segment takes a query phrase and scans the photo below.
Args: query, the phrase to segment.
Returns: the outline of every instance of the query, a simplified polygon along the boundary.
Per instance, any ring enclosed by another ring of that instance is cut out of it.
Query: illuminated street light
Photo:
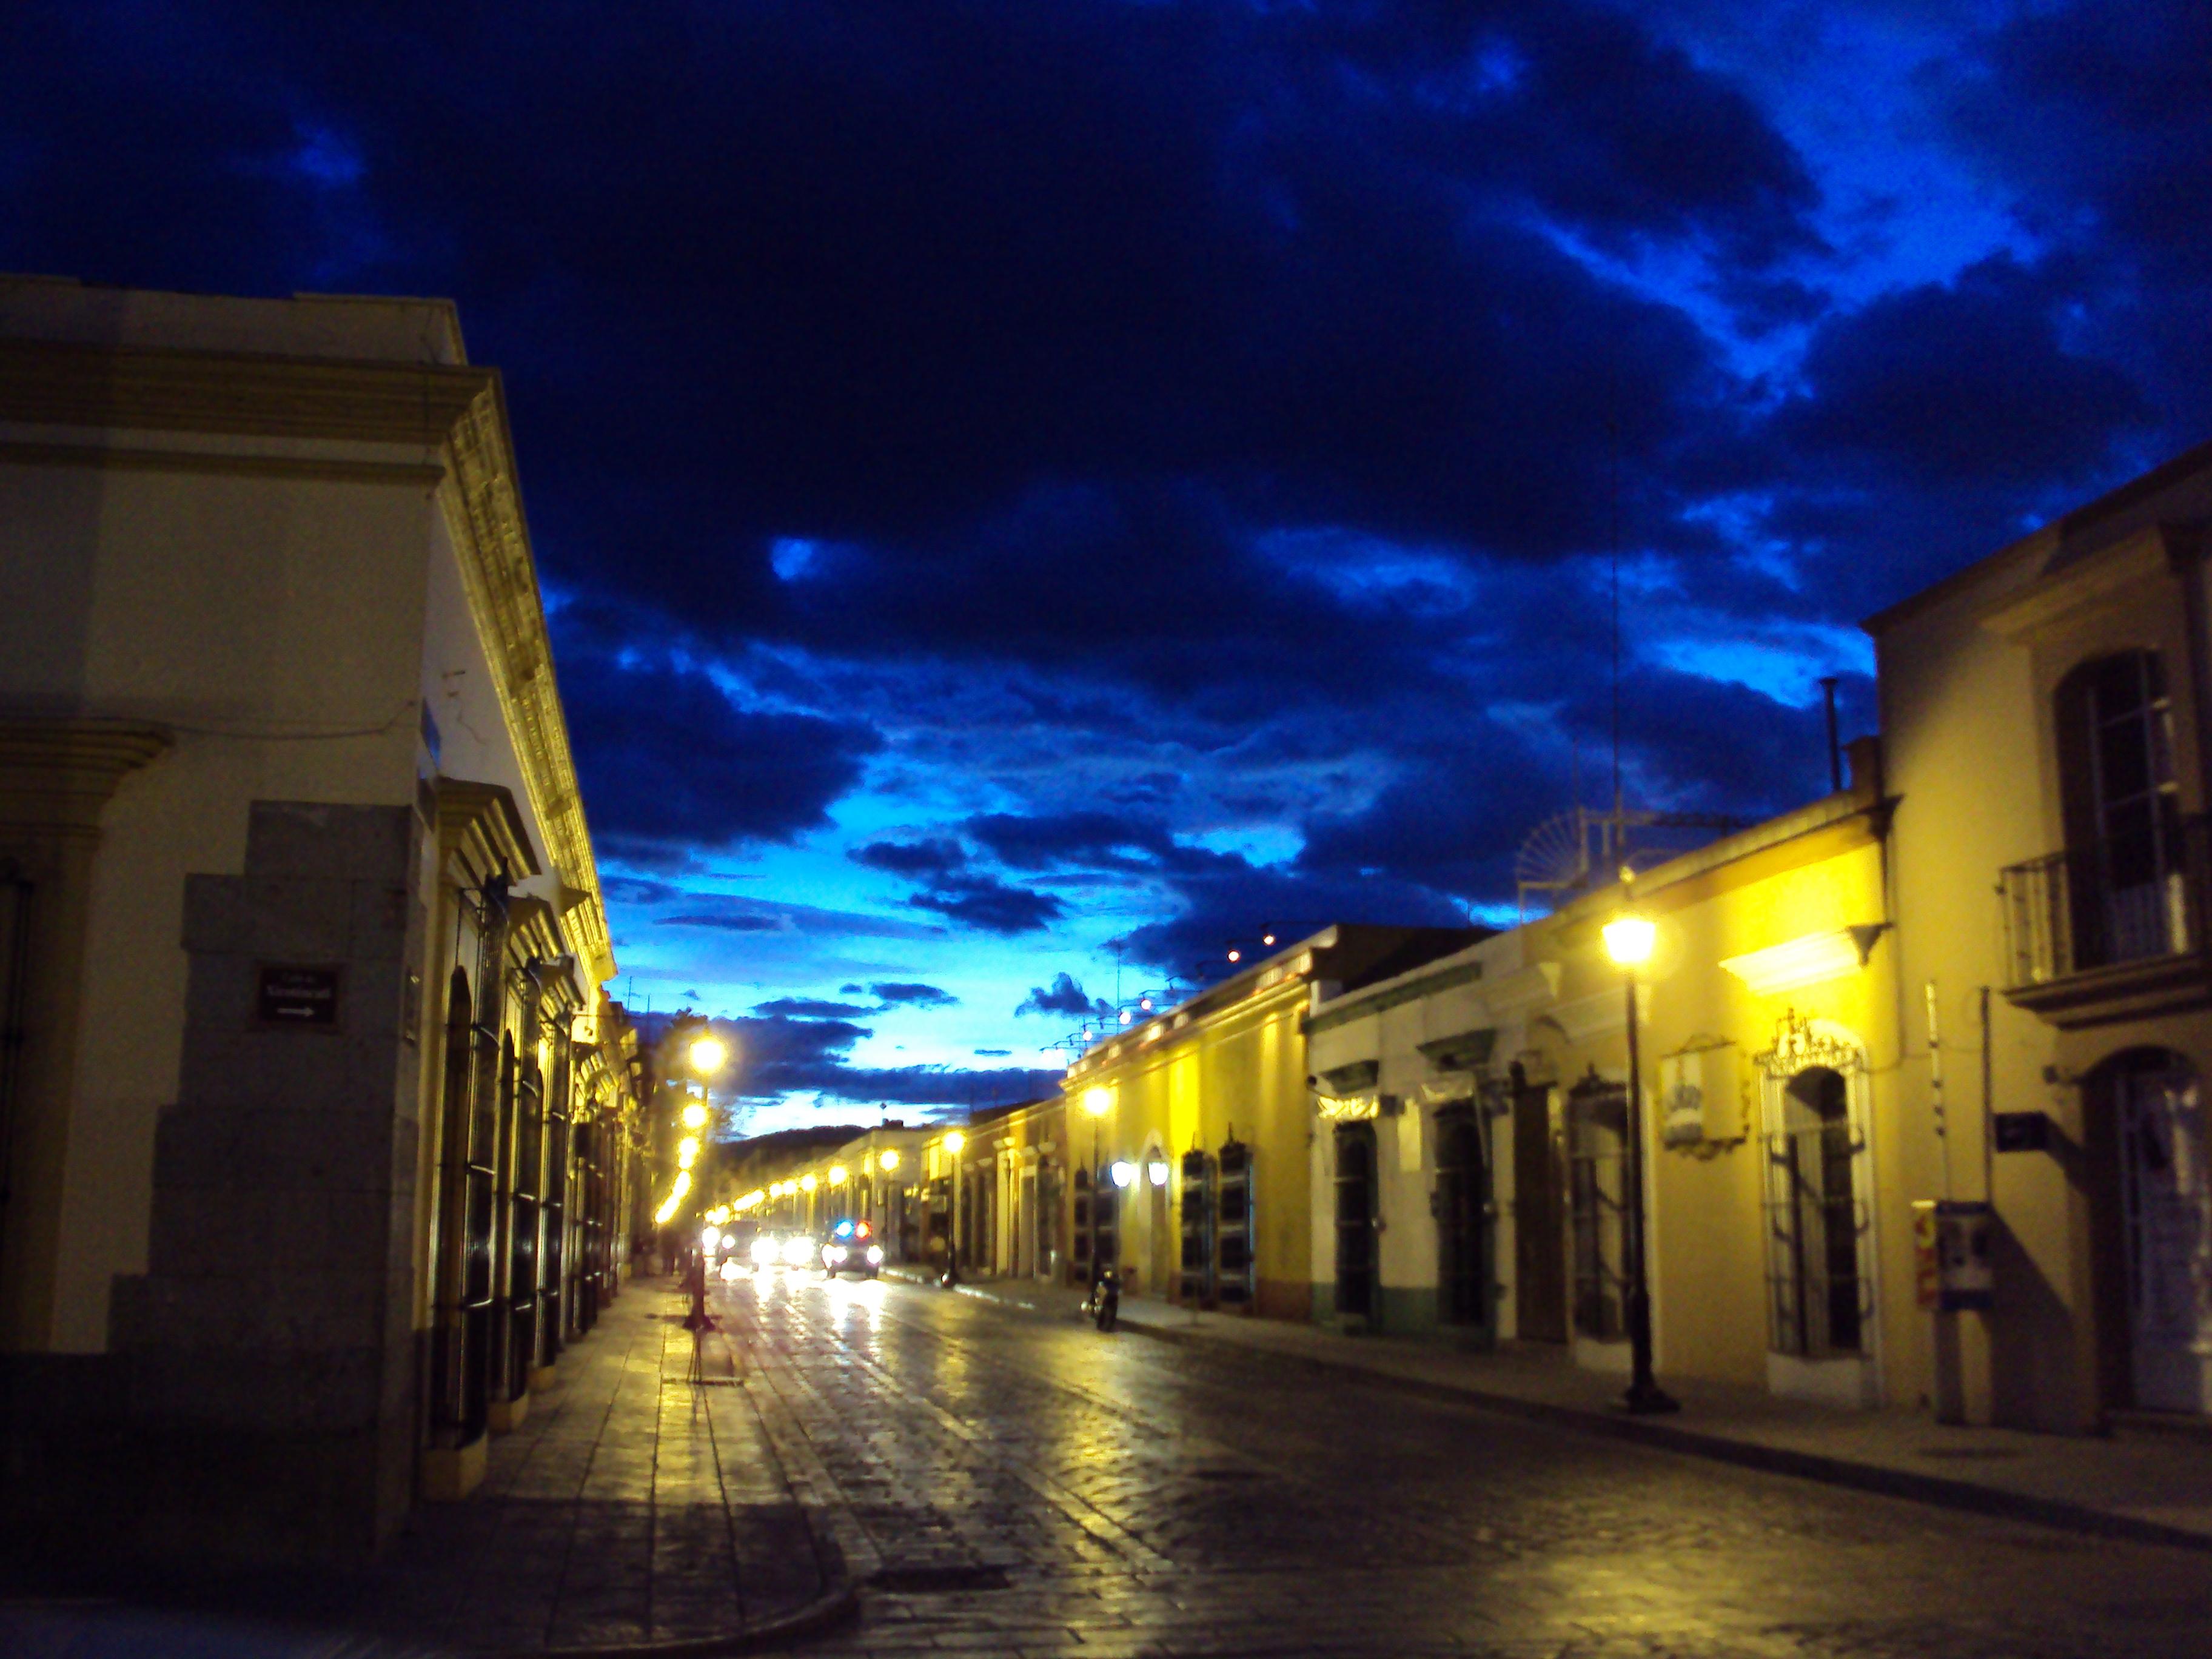
[[[696,1159],[701,1145],[696,1137],[686,1137],[679,1142],[677,1151],[678,1162],[679,1169],[688,1170]]]
[[[705,1103],[695,1100],[685,1104],[680,1115],[684,1127],[695,1130],[703,1128],[708,1121],[709,1109]]]
[[[819,1184],[818,1179],[816,1175],[810,1171],[801,1177],[799,1183],[801,1191],[810,1194],[816,1191]]]
[[[692,1043],[690,1051],[690,1059],[693,1069],[702,1075],[713,1073],[721,1067],[727,1057],[727,1047],[721,1040],[711,1036],[702,1036]]]
[[[943,1139],[943,1146],[950,1152],[957,1156],[965,1149],[966,1139],[963,1133],[957,1129],[948,1133]]]
[[[1604,925],[1601,931],[1607,954],[1617,965],[1632,969],[1650,961],[1656,941],[1656,924],[1648,918],[1630,912]]]
[[[846,1165],[837,1164],[832,1166],[827,1174],[830,1185],[833,1187],[841,1187],[846,1184],[848,1178],[848,1170]]]
[[[1094,1118],[1101,1118],[1111,1109],[1112,1097],[1111,1091],[1103,1086],[1094,1086],[1085,1092],[1082,1103],[1085,1111]]]
[[[900,1165],[900,1153],[895,1149],[886,1149],[880,1153],[878,1160],[880,1169],[886,1173],[894,1172]]]
[[[1153,1187],[1164,1188],[1168,1185],[1170,1171],[1170,1164],[1164,1159],[1155,1159],[1148,1163],[1146,1171],[1149,1181]]]
[[[1114,1185],[1118,1188],[1127,1188],[1133,1183],[1136,1176],[1135,1165],[1125,1160],[1117,1160],[1110,1166],[1109,1175]]]

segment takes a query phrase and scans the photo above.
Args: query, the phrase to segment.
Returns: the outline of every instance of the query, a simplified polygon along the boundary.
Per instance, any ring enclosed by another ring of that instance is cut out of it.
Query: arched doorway
[[[1336,1310],[1339,1315],[1373,1320],[1376,1273],[1375,1221],[1377,1206],[1376,1135],[1372,1123],[1358,1121],[1339,1124],[1335,1132]]]
[[[2100,1177],[2093,1189],[2102,1370],[2107,1401],[2159,1411],[2212,1413],[2212,1181],[2208,1182],[2202,1085],[2188,1060],[2166,1049],[2130,1050],[2103,1062],[2086,1081],[2088,1149]]]
[[[1489,1176],[1474,1103],[1462,1101],[1437,1112],[1437,1184],[1435,1195],[1438,1249],[1438,1316],[1443,1324],[1480,1327],[1489,1322],[1486,1228],[1485,1215]]]

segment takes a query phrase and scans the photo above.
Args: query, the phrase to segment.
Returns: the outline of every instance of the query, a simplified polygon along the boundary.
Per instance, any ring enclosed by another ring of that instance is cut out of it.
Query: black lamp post
[[[1628,1281],[1626,1313],[1632,1355],[1632,1380],[1624,1399],[1628,1411],[1636,1414],[1659,1414],[1680,1410],[1680,1403],[1658,1385],[1654,1376],[1644,1194],[1644,1152],[1636,969],[1650,958],[1656,932],[1651,921],[1630,912],[1605,925],[1601,932],[1608,955],[1623,970],[1626,1002],[1626,1026],[1629,1076],[1625,1129],[1626,1139],[1627,1224],[1625,1255]]]

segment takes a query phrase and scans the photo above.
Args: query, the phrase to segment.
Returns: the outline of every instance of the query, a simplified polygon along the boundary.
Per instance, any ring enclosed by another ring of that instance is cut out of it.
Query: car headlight
[[[824,1248],[823,1255],[825,1262],[841,1264],[848,1259],[848,1251],[845,1246],[833,1244]]]
[[[879,1266],[884,1259],[884,1253],[881,1246],[871,1245],[866,1251],[866,1260],[871,1266]]]
[[[812,1260],[813,1247],[810,1240],[803,1237],[794,1237],[785,1244],[781,1256],[787,1265],[804,1267]]]
[[[757,1266],[764,1267],[774,1264],[780,1252],[777,1240],[772,1235],[763,1235],[756,1237],[750,1247],[750,1258]]]

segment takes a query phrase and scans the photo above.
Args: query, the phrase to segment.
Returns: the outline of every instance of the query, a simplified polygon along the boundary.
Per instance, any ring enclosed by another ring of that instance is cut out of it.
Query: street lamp
[[[1637,969],[1650,959],[1656,940],[1656,924],[1631,911],[1606,924],[1601,930],[1607,955],[1623,971],[1626,1000],[1626,1028],[1629,1074],[1625,1129],[1627,1141],[1627,1295],[1626,1312],[1632,1351],[1632,1380],[1625,1397],[1627,1410],[1640,1415],[1679,1411],[1679,1402],[1660,1388],[1654,1376],[1644,1195],[1644,1161],[1637,995]]]
[[[948,1232],[945,1269],[940,1283],[949,1287],[958,1281],[957,1261],[962,1201],[962,1173],[960,1156],[964,1149],[966,1138],[962,1131],[954,1129],[944,1136],[943,1144],[954,1160],[951,1184],[952,1203]]]

